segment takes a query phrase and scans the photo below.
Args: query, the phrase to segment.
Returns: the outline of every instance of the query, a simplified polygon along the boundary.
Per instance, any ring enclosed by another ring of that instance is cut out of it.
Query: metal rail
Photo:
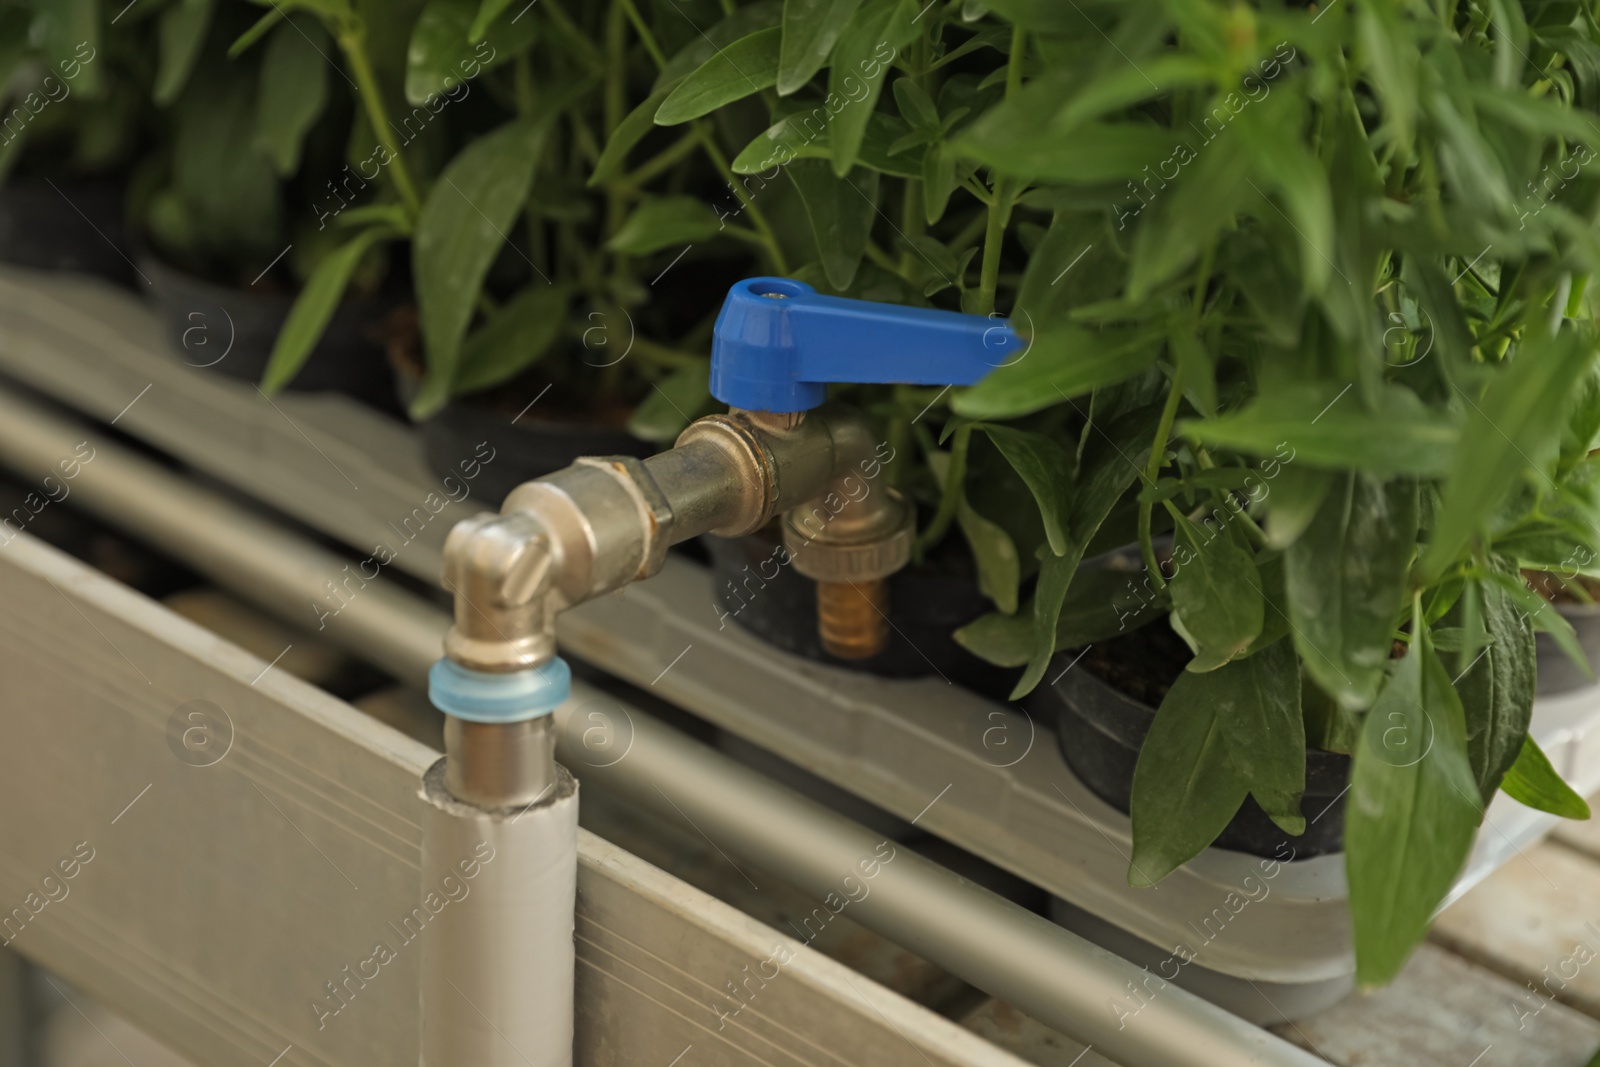
[[[583,776],[655,810],[670,808],[720,847],[763,867],[875,930],[991,994],[1131,1067],[1308,1066],[1325,1062],[933,863],[707,748],[635,709],[625,709],[633,727],[632,746],[615,764],[597,768],[581,749],[581,731],[562,730],[563,757],[583,769]],[[307,601],[321,599],[324,581],[347,562],[69,419],[49,413],[14,392],[0,387],[0,462],[29,478],[50,473],[84,441],[95,453],[68,484],[77,505],[174,553],[223,587],[294,620],[305,620]],[[443,611],[374,578],[327,625],[326,636],[411,682],[421,683],[450,621]],[[593,701],[616,702],[592,687],[576,682],[565,716]]]

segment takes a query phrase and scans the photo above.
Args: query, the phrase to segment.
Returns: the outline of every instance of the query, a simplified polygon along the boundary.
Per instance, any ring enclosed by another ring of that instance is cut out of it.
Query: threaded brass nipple
[[[826,652],[841,659],[863,659],[879,654],[886,647],[889,635],[887,578],[854,581],[817,581],[816,586],[820,637]]]

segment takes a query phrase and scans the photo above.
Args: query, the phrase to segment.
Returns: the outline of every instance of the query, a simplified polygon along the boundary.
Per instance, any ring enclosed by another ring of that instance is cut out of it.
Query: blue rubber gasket
[[[571,688],[571,669],[562,658],[556,657],[540,667],[508,673],[483,672],[464,667],[447,659],[438,660],[429,671],[429,698],[439,710],[464,720],[483,723],[511,723],[531,720],[551,713],[569,697]]]

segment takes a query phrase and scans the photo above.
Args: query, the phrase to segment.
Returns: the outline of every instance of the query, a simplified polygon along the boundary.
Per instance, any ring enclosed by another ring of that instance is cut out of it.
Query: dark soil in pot
[[[124,186],[113,179],[47,179],[40,177],[13,177],[0,187],[0,261],[17,266],[94,275],[125,285],[134,285],[137,279],[123,222]]]
[[[824,651],[818,635],[815,584],[784,561],[775,525],[755,535],[734,540],[707,536],[701,540],[710,556],[717,610],[727,613],[723,624],[733,623],[787,652],[820,662],[892,678],[940,677],[998,700],[1005,700],[1018,674],[1015,669],[998,668],[972,655],[953,640],[952,632],[993,608],[977,588],[975,574],[961,565],[965,558],[953,553],[935,556],[926,566],[905,568],[890,579],[891,640],[883,653],[865,660],[842,660]]]
[[[186,364],[252,383],[260,382],[277,336],[294,302],[294,294],[271,289],[236,288],[209,281],[173,267],[151,253],[140,256],[140,268],[153,284],[153,293],[172,351]],[[286,388],[295,392],[338,392],[393,414],[400,414],[384,352],[384,321],[391,304],[380,297],[356,297],[341,302],[305,365]]]
[[[1558,580],[1546,573],[1525,571],[1524,575],[1536,592],[1551,602],[1561,616],[1570,624],[1591,668],[1600,673],[1600,603],[1584,603],[1564,588]],[[1596,684],[1560,648],[1548,633],[1538,632],[1536,636],[1536,697],[1556,696]],[[1586,578],[1579,578],[1592,597],[1600,598],[1600,584]]]
[[[657,447],[630,434],[625,427],[635,408],[621,401],[597,405],[592,395],[570,383],[554,380],[537,364],[524,374],[480,393],[453,399],[420,425],[429,467],[441,478],[458,474],[476,457],[481,463],[474,490],[484,508],[497,508],[516,485],[568,467],[579,457],[625,455],[643,458],[653,454]],[[420,390],[425,366],[414,307],[396,308],[387,327],[388,358],[393,374],[395,391],[403,407],[408,407]]]
[[[1134,771],[1141,745],[1154,720],[1156,708],[1191,656],[1190,651],[1163,618],[1130,633],[1091,646],[1079,659],[1079,650],[1059,652],[1046,676],[1051,681],[1037,691],[1030,705],[1042,713],[1054,711],[1062,753],[1070,768],[1096,795],[1124,813],[1129,812]],[[1350,757],[1318,749],[1307,749],[1306,791],[1300,807],[1308,825],[1303,836],[1285,835],[1249,796],[1216,841],[1214,846],[1259,856],[1283,858],[1282,846],[1287,843],[1298,860],[1341,851],[1344,822],[1344,793],[1349,783]]]

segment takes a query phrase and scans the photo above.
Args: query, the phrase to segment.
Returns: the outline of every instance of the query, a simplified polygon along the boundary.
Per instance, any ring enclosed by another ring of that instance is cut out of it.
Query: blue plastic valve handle
[[[730,290],[714,327],[710,390],[716,399],[739,409],[797,413],[823,404],[828,382],[939,385],[972,385],[1025,345],[1005,319],[822,295],[804,283],[782,278],[760,277],[737,282]]]

